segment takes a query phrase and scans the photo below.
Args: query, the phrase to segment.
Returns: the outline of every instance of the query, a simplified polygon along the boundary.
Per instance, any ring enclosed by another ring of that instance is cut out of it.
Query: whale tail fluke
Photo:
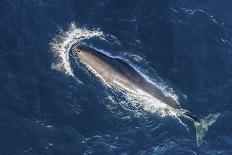
[[[217,113],[213,114],[210,114],[204,118],[203,119],[199,119],[199,121],[194,121],[194,125],[196,129],[196,137],[198,148],[202,143],[202,139],[203,139],[205,135],[208,130],[208,127],[212,125],[214,123],[215,123],[220,114],[221,113]]]

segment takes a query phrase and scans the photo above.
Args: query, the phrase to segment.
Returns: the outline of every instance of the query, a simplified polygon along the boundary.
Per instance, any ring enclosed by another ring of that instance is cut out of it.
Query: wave
[[[80,43],[84,40],[95,37],[102,37],[103,39],[104,35],[103,32],[98,29],[96,30],[89,30],[85,28],[77,28],[75,24],[73,23],[71,23],[67,31],[63,31],[62,29],[58,30],[60,31],[59,34],[54,37],[50,44],[51,46],[52,51],[54,55],[54,61],[52,64],[52,69],[54,69],[64,73],[67,75],[73,76],[74,77],[73,71],[70,65],[69,54],[71,47],[75,44]]]

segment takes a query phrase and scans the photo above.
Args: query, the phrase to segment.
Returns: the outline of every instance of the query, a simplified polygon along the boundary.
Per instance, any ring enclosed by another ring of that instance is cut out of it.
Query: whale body
[[[215,114],[211,114],[203,119],[199,119],[195,117],[187,110],[183,110],[180,105],[176,101],[169,97],[165,96],[165,94],[155,85],[142,76],[140,73],[129,64],[123,60],[119,58],[109,56],[105,54],[94,49],[84,45],[79,45],[76,50],[77,57],[92,70],[99,75],[101,79],[111,86],[115,87],[129,94],[133,94],[135,96],[138,94],[142,94],[153,97],[154,99],[158,100],[162,103],[165,110],[172,110],[176,112],[178,116],[181,116],[190,120],[193,122],[196,128],[196,133],[197,143],[199,147],[202,142],[202,138],[204,137],[207,130],[208,130],[208,126],[212,125],[216,120],[219,116],[219,113]]]

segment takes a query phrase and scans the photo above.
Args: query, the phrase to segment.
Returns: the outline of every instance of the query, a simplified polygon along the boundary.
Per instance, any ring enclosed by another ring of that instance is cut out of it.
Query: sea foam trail
[[[74,75],[72,69],[70,65],[69,54],[71,47],[75,44],[81,43],[84,40],[89,39],[95,37],[104,38],[104,35],[102,31],[98,30],[89,30],[85,28],[77,28],[75,24],[73,23],[71,23],[67,31],[63,31],[62,29],[58,30],[60,31],[58,35],[56,35],[50,44],[54,57],[54,63],[53,61],[51,68],[60,71],[66,74],[74,77]]]

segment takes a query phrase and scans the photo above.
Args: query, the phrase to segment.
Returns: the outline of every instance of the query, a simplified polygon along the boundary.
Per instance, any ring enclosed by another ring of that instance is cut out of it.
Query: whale
[[[80,45],[75,48],[75,53],[77,57],[82,63],[86,65],[89,70],[93,71],[93,73],[97,74],[99,78],[103,80],[106,84],[117,89],[134,96],[140,96],[141,94],[144,96],[148,96],[154,99],[159,101],[163,105],[163,109],[168,112],[169,111],[173,111],[179,116],[191,121],[196,128],[196,138],[197,144],[199,147],[202,143],[207,131],[208,131],[208,127],[212,125],[216,121],[220,114],[218,113],[210,114],[204,118],[200,119],[196,117],[187,110],[182,108],[178,102],[164,94],[159,87],[150,81],[146,79],[143,75],[130,64],[124,60],[118,57],[114,57],[106,54],[97,50],[86,45]]]

